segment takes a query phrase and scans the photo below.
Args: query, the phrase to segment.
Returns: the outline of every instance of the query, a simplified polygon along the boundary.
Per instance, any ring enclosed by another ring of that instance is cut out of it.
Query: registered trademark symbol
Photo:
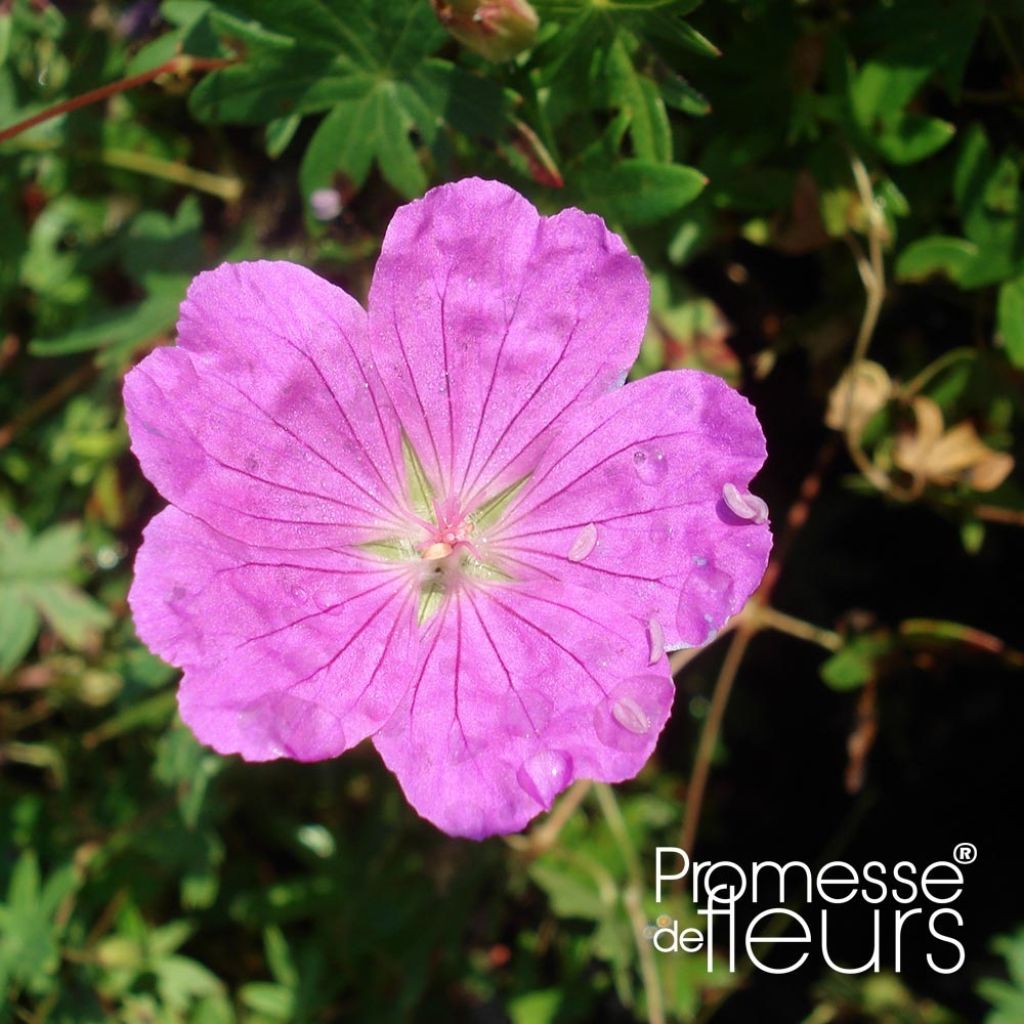
[[[965,865],[973,863],[976,859],[978,854],[977,847],[971,843],[960,843],[955,846],[954,851],[954,860],[959,864]]]

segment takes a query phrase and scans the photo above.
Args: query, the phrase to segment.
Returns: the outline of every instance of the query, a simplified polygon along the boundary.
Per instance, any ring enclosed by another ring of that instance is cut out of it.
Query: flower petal
[[[615,782],[634,776],[650,756],[669,713],[674,691],[664,654],[651,666],[645,629],[616,603],[600,594],[542,581],[467,590],[448,603],[423,641],[423,656],[403,701],[373,741],[417,811],[450,834],[476,838],[520,830],[577,777]]]
[[[129,599],[139,636],[156,654],[186,669],[178,696],[182,717],[200,740],[222,753],[239,753],[251,761],[284,756],[310,761],[336,756],[377,729],[387,719],[405,691],[415,663],[415,636],[411,595],[393,567],[326,550],[301,551],[253,549],[211,529],[201,521],[172,507],[159,514],[147,527]]]
[[[365,315],[354,299],[314,274],[293,264],[263,262],[224,266],[196,277],[182,306],[177,347],[156,349],[125,378],[125,399],[132,446],[146,474],[167,499],[224,532],[253,544],[299,548],[361,541],[395,518],[401,487],[398,429],[366,352]]]
[[[470,179],[439,187],[397,211],[386,234],[370,294],[371,342],[375,361],[411,441],[440,488],[465,497],[509,483],[531,469],[543,434],[577,403],[601,394],[620,382],[636,358],[646,319],[649,289],[641,265],[598,217],[571,210],[543,219],[525,198],[501,183]]]
[[[515,504],[508,511],[494,541],[523,566],[608,595],[643,620],[656,619],[668,648],[703,644],[741,607],[762,578],[771,546],[770,530],[762,515],[738,517],[722,496],[727,484],[742,495],[765,459],[764,437],[750,403],[716,376],[684,370],[653,375],[572,411]]]

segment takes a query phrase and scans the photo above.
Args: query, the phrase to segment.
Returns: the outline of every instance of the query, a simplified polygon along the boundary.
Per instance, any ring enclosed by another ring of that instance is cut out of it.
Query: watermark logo
[[[979,854],[974,844],[963,842],[954,846],[951,857],[920,865],[906,859],[891,865],[875,860],[859,866],[845,861],[831,861],[816,869],[800,861],[757,861],[746,867],[732,861],[692,862],[685,849],[658,846],[655,856],[655,897],[658,904],[668,899],[673,885],[687,884],[699,921],[681,923],[664,913],[645,933],[659,954],[706,955],[708,972],[716,966],[715,951],[726,951],[729,971],[734,972],[741,951],[755,969],[772,974],[787,974],[800,969],[814,956],[835,972],[852,975],[891,969],[899,974],[906,966],[908,949],[923,955],[926,965],[937,974],[951,974],[963,968],[967,953],[960,938],[965,920],[957,905],[967,883],[962,867],[974,863]],[[833,954],[837,936],[844,937],[853,921],[869,925],[868,958],[859,964],[840,963]]]
[[[959,843],[954,850],[954,860],[959,864],[963,865],[972,864],[977,858],[977,849],[975,845],[971,843]]]

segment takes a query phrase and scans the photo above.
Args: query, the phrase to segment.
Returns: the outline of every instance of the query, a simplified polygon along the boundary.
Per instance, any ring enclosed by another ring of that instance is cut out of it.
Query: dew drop
[[[661,658],[665,650],[664,633],[661,624],[655,617],[651,617],[648,624],[648,632],[650,643],[649,664],[653,665]]]
[[[668,678],[655,675],[642,675],[625,681],[605,698],[595,710],[594,725],[598,738],[608,746],[625,751],[638,751],[649,748],[672,703],[674,686]]]
[[[334,714],[316,703],[288,693],[272,694],[238,710],[237,724],[250,749],[254,747],[260,750],[261,758],[286,756],[299,761],[324,760],[338,756],[347,746],[342,724]]]
[[[340,610],[339,606],[344,602],[342,591],[335,586],[328,585],[318,590],[314,595],[314,603],[319,610],[323,612],[331,611],[336,609]]]
[[[660,483],[666,476],[668,469],[668,463],[665,455],[661,450],[645,448],[638,448],[633,453],[633,464],[638,477],[644,484],[653,485]]]
[[[768,520],[768,508],[763,499],[750,493],[743,493],[733,484],[729,482],[724,485],[722,493],[724,502],[732,513],[741,519],[760,525]]]
[[[714,627],[724,622],[735,609],[734,578],[711,562],[705,562],[692,570],[680,594],[675,624],[681,639],[687,644],[702,645],[711,641],[715,636]]]
[[[595,524],[589,523],[581,529],[575,538],[567,556],[570,561],[577,562],[583,561],[593,550],[596,545],[598,537],[598,532]]]
[[[522,789],[546,809],[550,809],[555,796],[569,785],[573,777],[573,761],[569,754],[560,750],[542,750],[528,758],[518,769],[516,778]]]
[[[612,715],[616,722],[624,728],[635,734],[640,735],[650,731],[650,720],[640,705],[632,697],[624,696],[615,701],[612,706]]]
[[[291,588],[291,593],[294,599],[298,603],[304,603],[308,598],[308,593],[303,587],[296,585]]]

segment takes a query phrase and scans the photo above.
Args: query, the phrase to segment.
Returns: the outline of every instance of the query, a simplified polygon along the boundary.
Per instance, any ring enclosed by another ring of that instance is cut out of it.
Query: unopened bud
[[[527,0],[430,0],[440,21],[458,41],[491,61],[500,62],[509,60],[532,45],[535,41],[539,22],[538,14]]]

